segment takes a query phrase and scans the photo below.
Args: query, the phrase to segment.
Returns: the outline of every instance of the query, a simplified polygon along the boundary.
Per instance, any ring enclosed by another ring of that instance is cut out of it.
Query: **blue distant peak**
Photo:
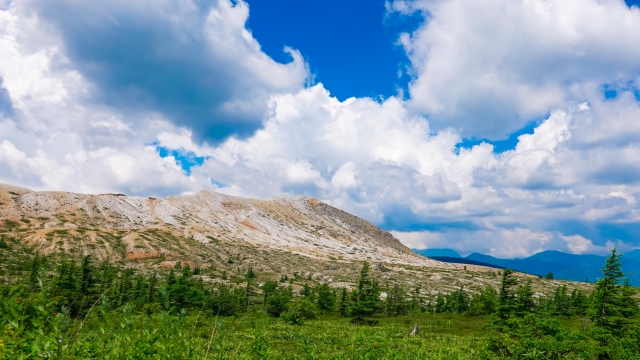
[[[454,256],[458,253],[450,249],[411,249],[415,252],[439,261],[495,267],[507,268],[534,275],[544,276],[549,272],[553,273],[555,279],[575,281],[583,281],[587,279],[591,282],[595,281],[602,276],[600,269],[604,266],[607,256],[588,254],[570,254],[551,250],[538,253],[526,258],[514,259],[505,259],[477,253],[473,253],[464,257]],[[623,262],[622,269],[634,287],[640,285],[640,279],[637,274],[640,274],[640,250],[636,249],[623,254]]]

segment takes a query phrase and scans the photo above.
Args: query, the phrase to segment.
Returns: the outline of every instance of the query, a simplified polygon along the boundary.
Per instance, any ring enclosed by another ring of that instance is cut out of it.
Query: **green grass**
[[[460,316],[444,316],[422,315],[388,319],[384,318],[375,326],[359,326],[350,323],[348,319],[334,317],[308,321],[302,326],[290,325],[281,320],[258,315],[221,318],[198,316],[197,312],[183,319],[161,315],[124,317],[116,316],[103,323],[96,317],[90,317],[78,336],[71,339],[67,358],[80,358],[98,356],[110,358],[136,358],[140,356],[151,358],[167,357],[171,358],[212,359],[418,359],[477,359],[484,344],[482,320]],[[415,322],[422,325],[418,336],[409,336]]]
[[[71,320],[58,315],[59,321],[52,321],[48,327],[56,330],[45,336],[30,339],[32,346],[40,355],[35,357],[74,359],[102,358],[107,359],[470,359],[491,358],[490,354],[483,352],[489,331],[484,325],[489,318],[444,314],[414,314],[393,318],[377,317],[378,323],[372,326],[363,326],[350,323],[348,319],[335,316],[327,316],[307,321],[301,326],[290,325],[281,319],[270,318],[260,311],[229,317],[214,317],[196,310],[182,316],[159,313],[146,315],[122,309],[103,313],[99,304],[86,319],[81,317]],[[419,324],[420,330],[416,336],[409,335],[415,323]],[[12,353],[7,351],[3,358],[12,358]],[[54,353],[47,355],[46,349],[56,349]],[[60,352],[54,342],[61,343]]]

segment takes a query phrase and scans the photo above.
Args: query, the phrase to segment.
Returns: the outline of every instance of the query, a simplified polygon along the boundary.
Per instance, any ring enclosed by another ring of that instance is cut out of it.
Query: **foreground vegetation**
[[[603,278],[595,285],[592,293],[568,292],[565,285],[545,296],[534,296],[530,282],[519,282],[510,270],[503,271],[500,289],[487,288],[472,295],[463,289],[426,299],[420,298],[420,288],[404,289],[396,284],[380,284],[370,277],[368,264],[364,263],[357,283],[351,290],[330,288],[327,284],[305,285],[297,294],[292,290],[295,280],[285,277],[259,282],[252,268],[233,285],[205,284],[200,276],[200,269],[178,265],[165,275],[117,267],[107,263],[95,264],[86,256],[82,262],[60,261],[54,264],[39,256],[33,257],[25,274],[0,284],[0,358],[13,359],[43,358],[58,359],[100,358],[105,359],[383,359],[587,359],[640,359],[640,335],[636,289],[631,287],[620,270],[621,256],[614,251],[603,268]],[[416,335],[409,335],[416,323],[419,329]]]

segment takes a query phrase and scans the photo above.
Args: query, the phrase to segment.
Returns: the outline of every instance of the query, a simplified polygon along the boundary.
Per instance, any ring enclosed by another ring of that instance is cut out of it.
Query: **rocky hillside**
[[[491,268],[468,266],[444,263],[429,259],[412,252],[389,233],[363,220],[315,199],[304,197],[283,197],[261,200],[236,197],[208,191],[162,199],[135,197],[118,194],[87,195],[64,192],[39,192],[0,183],[0,234],[6,250],[0,252],[0,263],[27,257],[36,252],[52,257],[77,258],[87,254],[99,261],[117,262],[130,267],[160,269],[172,268],[178,261],[200,267],[213,280],[222,281],[243,274],[249,266],[268,277],[295,277],[328,282],[335,286],[350,286],[363,260],[372,263],[382,281],[400,281],[410,287],[418,281],[428,293],[447,292],[462,285],[468,288],[478,288],[488,284],[497,285],[498,279]]]
[[[175,247],[166,237],[215,248],[222,244],[240,246],[244,245],[271,250],[280,250],[313,258],[323,259],[336,258],[429,266],[442,266],[442,264],[415,255],[390,234],[359,218],[312,198],[300,197],[282,197],[264,200],[241,198],[208,191],[200,191],[192,195],[177,196],[164,199],[133,197],[117,194],[88,195],[63,192],[36,192],[22,188],[0,184],[0,221],[19,236],[22,242],[45,254],[61,252],[95,255],[98,259],[120,260],[151,257],[180,258],[199,263],[200,249],[189,249],[196,244]]]

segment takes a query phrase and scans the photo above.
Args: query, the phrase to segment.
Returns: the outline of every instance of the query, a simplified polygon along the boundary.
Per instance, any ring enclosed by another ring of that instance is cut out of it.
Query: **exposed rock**
[[[419,328],[417,322],[414,326],[414,327],[411,333],[409,334],[412,336],[414,336],[418,334]]]
[[[190,195],[176,196],[162,199],[112,194],[92,195],[49,191],[39,192],[0,183],[0,221],[30,219],[30,223],[20,222],[21,238],[37,250],[49,253],[81,246],[80,253],[95,253],[97,259],[136,259],[158,253],[180,259],[191,256],[208,259],[213,253],[201,251],[194,245],[185,246],[187,240],[193,240],[203,246],[217,248],[216,253],[236,257],[241,252],[242,246],[296,254],[315,259],[367,260],[374,263],[399,264],[443,268],[452,268],[449,264],[433,261],[413,253],[389,233],[361,219],[313,198],[301,197],[283,197],[261,200],[242,198],[204,190]],[[125,244],[128,250],[118,245],[124,235],[138,233],[147,233]],[[54,239],[64,242],[64,246],[55,246]],[[235,261],[239,259],[225,258],[219,261]],[[377,270],[384,271],[385,267],[380,264]]]
[[[386,272],[390,271],[389,269],[385,267],[382,263],[377,263],[375,264],[374,265],[374,269],[382,272]]]

